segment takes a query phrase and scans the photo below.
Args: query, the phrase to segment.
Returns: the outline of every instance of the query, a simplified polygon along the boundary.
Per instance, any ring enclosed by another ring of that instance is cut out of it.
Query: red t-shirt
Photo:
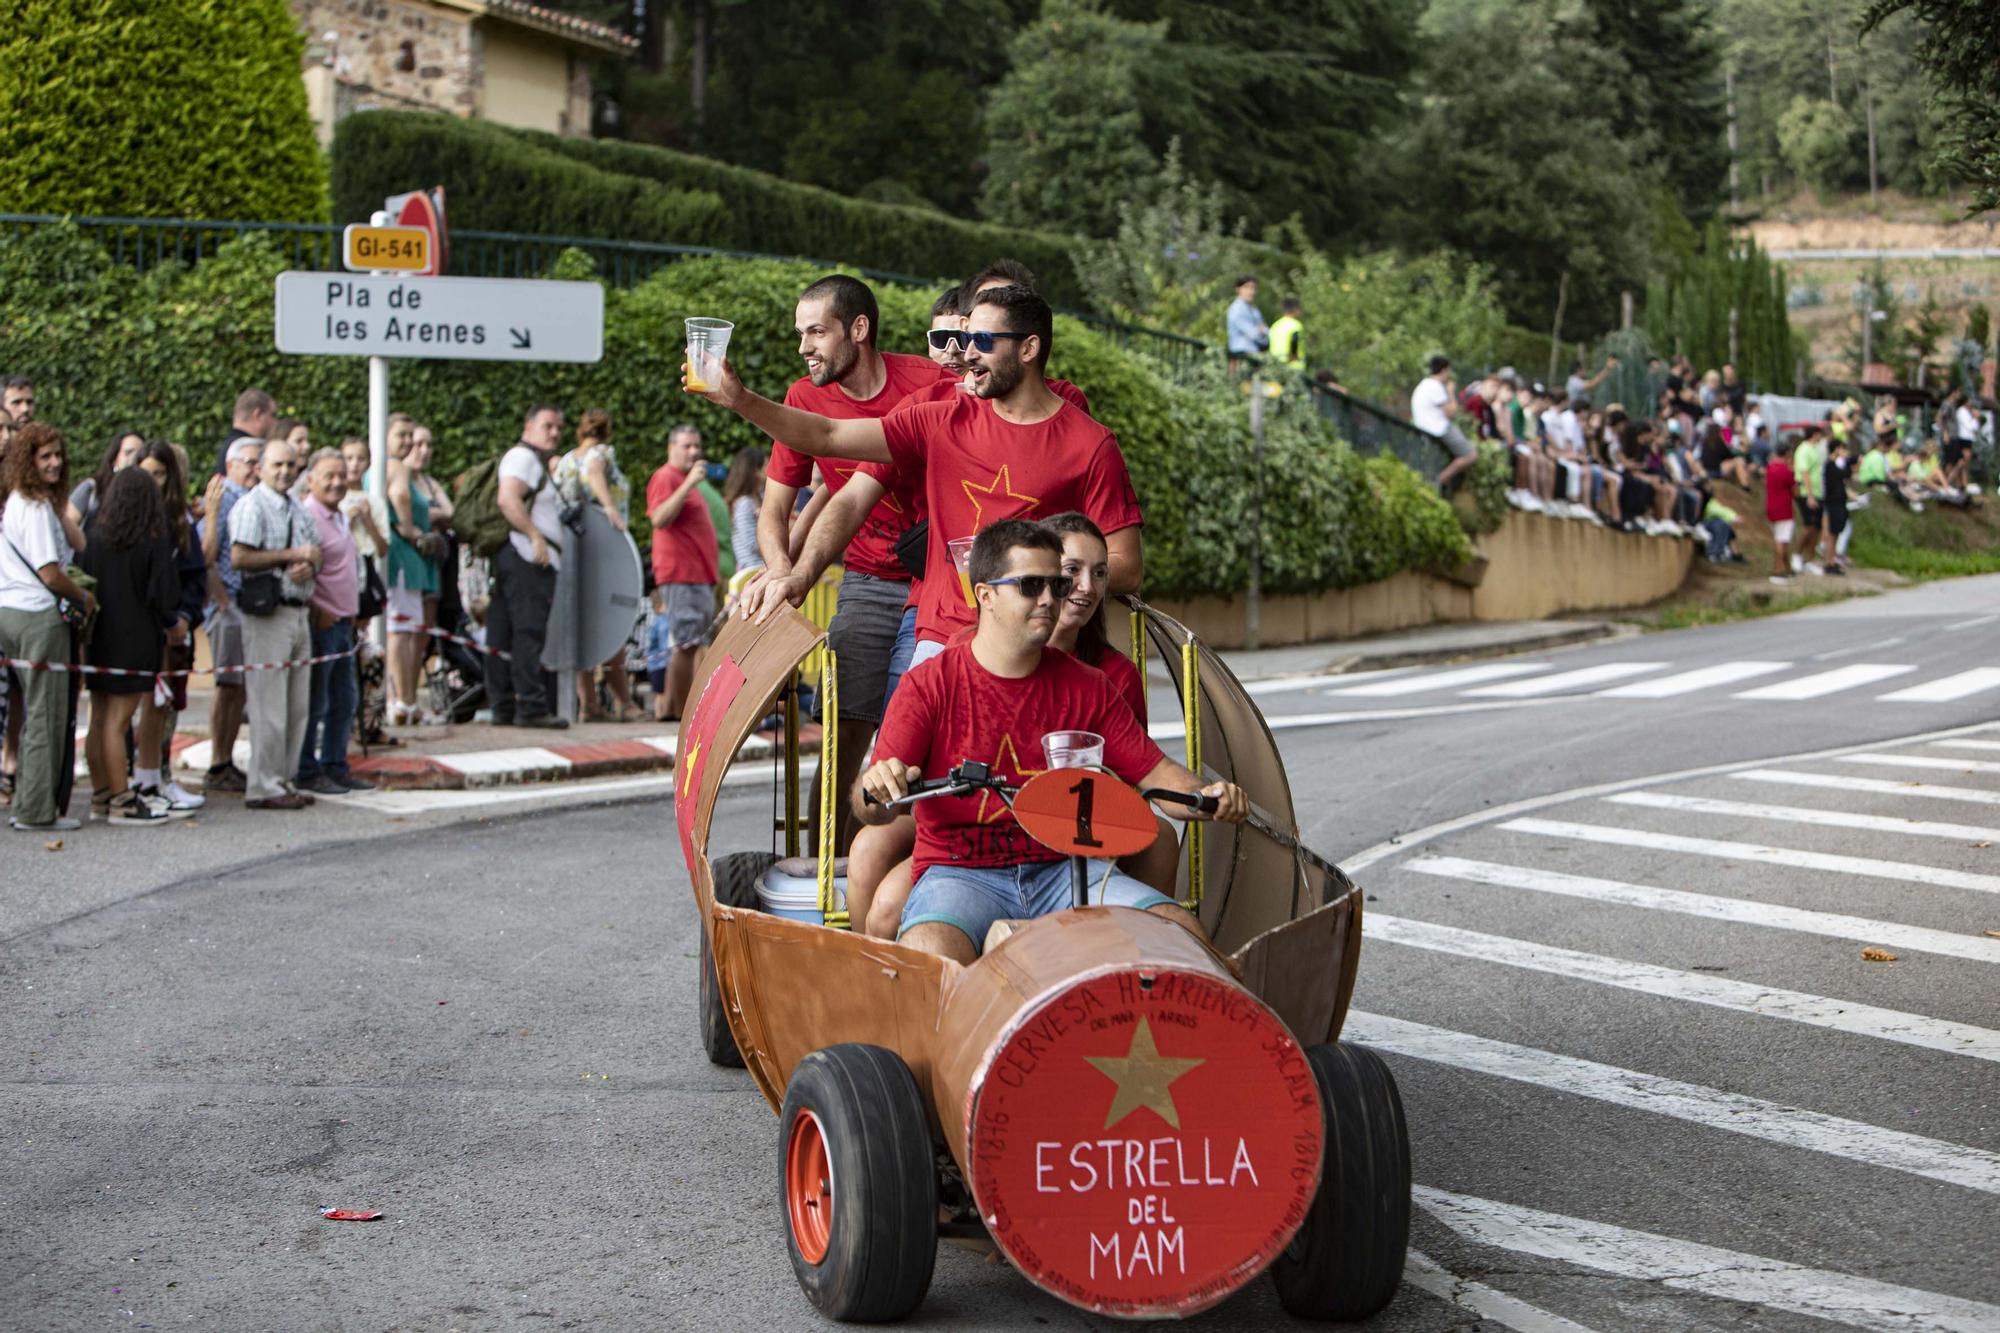
[[[912,395],[908,401],[937,401],[951,398],[957,392],[971,393],[961,378],[953,376],[940,370],[941,377],[937,383]],[[1089,402],[1083,391],[1072,383],[1063,379],[1049,378],[1044,381],[1048,389],[1088,414]]]
[[[1780,458],[1773,458],[1767,469],[1765,480],[1765,509],[1767,521],[1776,522],[1794,519],[1794,501],[1795,477],[1789,462]]]
[[[713,585],[719,581],[717,540],[708,505],[698,492],[689,492],[672,523],[652,528],[652,560],[656,583],[704,584]],[[645,498],[649,512],[673,496],[688,474],[664,464],[650,477]]]
[[[894,464],[907,486],[922,486],[930,523],[925,579],[919,594],[918,637],[945,643],[957,629],[975,622],[950,559],[947,543],[952,538],[976,536],[985,526],[1004,518],[1040,518],[1071,510],[1086,514],[1107,534],[1139,525],[1143,518],[1116,436],[1068,401],[1048,420],[1025,426],[1002,420],[991,401],[960,393],[951,399],[906,405],[883,419],[884,436]]]
[[[1105,767],[1135,786],[1164,758],[1105,675],[1058,650],[1045,647],[1040,667],[1028,677],[1009,680],[986,671],[967,642],[953,645],[906,673],[883,719],[874,752],[878,759],[893,757],[919,769],[923,777],[939,777],[964,759],[988,762],[995,776],[1014,784],[1044,770],[1041,736],[1056,730],[1087,730],[1105,737]],[[1028,837],[999,796],[981,792],[969,797],[930,797],[914,805],[917,830],[912,876],[938,864],[996,868],[1061,859],[1060,855]]]
[[[835,383],[817,387],[803,376],[789,387],[784,400],[786,405],[833,419],[880,419],[920,390],[957,383],[927,357],[884,353],[885,380],[882,388],[869,400],[855,400]],[[918,520],[890,490],[873,508],[847,547],[843,562],[847,569],[880,578],[904,581],[910,576],[893,552],[896,540]],[[769,480],[797,488],[808,484],[814,460],[784,444],[774,442],[767,472]],[[819,465],[829,494],[836,494],[862,465],[852,460],[826,459]]]
[[[1144,684],[1136,667],[1130,658],[1108,646],[1096,668],[1112,685],[1119,697],[1125,701],[1142,728],[1147,720],[1147,701]]]

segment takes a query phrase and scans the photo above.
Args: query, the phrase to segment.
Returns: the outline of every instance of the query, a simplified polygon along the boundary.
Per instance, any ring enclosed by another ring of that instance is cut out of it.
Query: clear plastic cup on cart
[[[1100,767],[1103,761],[1104,739],[1098,734],[1085,731],[1057,731],[1044,734],[1042,744],[1046,760],[1050,768]]]
[[[967,537],[948,540],[947,546],[952,563],[957,572],[966,604],[969,608],[977,606],[969,574],[971,554],[975,539]]]
[[[686,334],[687,386],[692,391],[706,391],[714,388],[720,380],[720,365],[726,353],[734,325],[729,321],[707,317],[689,317],[685,319]]]

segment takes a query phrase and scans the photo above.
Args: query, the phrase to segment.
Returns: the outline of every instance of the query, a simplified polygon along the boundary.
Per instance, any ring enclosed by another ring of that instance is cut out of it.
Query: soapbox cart
[[[828,837],[804,860],[799,791],[802,663],[818,665],[818,706],[835,715],[839,671],[819,627],[793,612],[759,626],[731,619],[697,663],[698,699],[683,727],[675,793],[677,828],[703,924],[699,1006],[704,1046],[716,1064],[743,1066],[780,1118],[775,1150],[780,1222],[799,1284],[821,1314],[855,1322],[902,1318],[924,1299],[939,1240],[998,1250],[1029,1281],[1084,1310],[1129,1318],[1181,1317],[1204,1311],[1268,1270],[1285,1309],[1302,1318],[1355,1321],[1385,1307],[1401,1282],[1410,1207],[1409,1139],[1390,1070],[1372,1052],[1339,1042],[1361,943],[1361,893],[1338,868],[1300,845],[1287,778],[1263,717],[1223,663],[1170,618],[1131,602],[1131,641],[1163,664],[1178,687],[1188,767],[1243,786],[1254,810],[1246,824],[1188,823],[1178,898],[1200,918],[1213,946],[1157,914],[1086,906],[996,928],[970,967],[850,931]],[[785,719],[771,850],[711,852],[710,822],[731,758],[774,710]],[[809,884],[811,911],[772,911],[774,883]],[[814,823],[830,829],[838,794],[826,783]],[[1077,812],[1077,836],[1092,842],[1088,806]]]

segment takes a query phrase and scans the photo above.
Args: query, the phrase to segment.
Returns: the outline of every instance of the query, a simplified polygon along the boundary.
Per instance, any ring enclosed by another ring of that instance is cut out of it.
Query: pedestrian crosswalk
[[[1858,1227],[1871,1226],[1871,1208],[1918,1207],[1948,1235],[1989,1216],[2000,1187],[2000,1156],[1976,1117],[1951,1134],[1945,1089],[1981,1086],[2000,1057],[1991,966],[2000,965],[2000,934],[1990,896],[2000,890],[2000,726],[1877,744],[1867,751],[1680,776],[1651,786],[1588,789],[1417,832],[1366,871],[1365,940],[1432,980],[1429,989],[1377,1008],[1363,985],[1344,1035],[1387,1054],[1401,1078],[1421,1067],[1433,1099],[1490,1107],[1495,1082],[1518,1090],[1499,1104],[1542,1136],[1554,1159],[1586,1142],[1601,1152],[1657,1141],[1659,1124],[1741,1147],[1728,1154],[1693,1145],[1654,1159],[1685,1163],[1686,1178],[1634,1178],[1616,1211],[1596,1218],[1539,1211],[1531,1186],[1523,1199],[1461,1195],[1450,1177],[1419,1171],[1418,1207],[1463,1242],[1862,1329],[2000,1329],[2000,1306],[1966,1298],[1978,1288],[1941,1257],[1928,1290],[1905,1265],[1805,1268],[1764,1255],[1716,1248],[1647,1217],[1643,1201],[1655,1191],[1667,1218],[1721,1156],[1790,1181],[1804,1167],[1756,1153],[1808,1152],[1836,1171],[1898,1173],[1968,1193],[1900,1196],[1876,1183],[1848,1204]],[[1538,1015],[1551,1031],[1462,1032],[1439,999],[1459,989],[1507,999],[1464,1010],[1466,1027]],[[1493,1319],[1521,1331],[1593,1313],[1547,1297],[1545,1310]],[[1912,781],[1850,765],[1954,771],[1955,782]],[[1885,664],[1855,664],[1843,689],[1890,679]],[[1634,1025],[1603,1023],[1615,1005],[1645,1016]],[[1813,1077],[1824,1066],[1854,1071],[1832,1084]],[[1531,1112],[1521,1096],[1551,1094]],[[1517,979],[1496,990],[1496,968]]]
[[[1474,665],[1392,670],[1368,674],[1351,683],[1340,677],[1254,682],[1247,688],[1254,695],[1312,693],[1345,699],[1390,699],[1409,702],[1427,694],[1486,700],[1547,700],[1564,697],[1627,700],[1726,699],[1765,703],[1811,702],[1841,696],[1887,704],[1948,704],[2000,692],[2000,668],[1977,668],[1904,685],[1904,680],[1924,670],[1914,663],[1866,662],[1821,669],[1808,662],[1754,659],[1689,664],[1657,660],[1613,660],[1569,668],[1553,657]],[[1875,689],[1893,681],[1899,687],[1882,693]]]

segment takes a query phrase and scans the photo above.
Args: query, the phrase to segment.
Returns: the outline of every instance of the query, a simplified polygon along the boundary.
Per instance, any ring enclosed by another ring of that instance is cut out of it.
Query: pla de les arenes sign
[[[602,358],[604,295],[598,283],[526,279],[419,277],[350,273],[292,271],[276,277],[275,342],[284,353],[499,361],[596,362]]]

